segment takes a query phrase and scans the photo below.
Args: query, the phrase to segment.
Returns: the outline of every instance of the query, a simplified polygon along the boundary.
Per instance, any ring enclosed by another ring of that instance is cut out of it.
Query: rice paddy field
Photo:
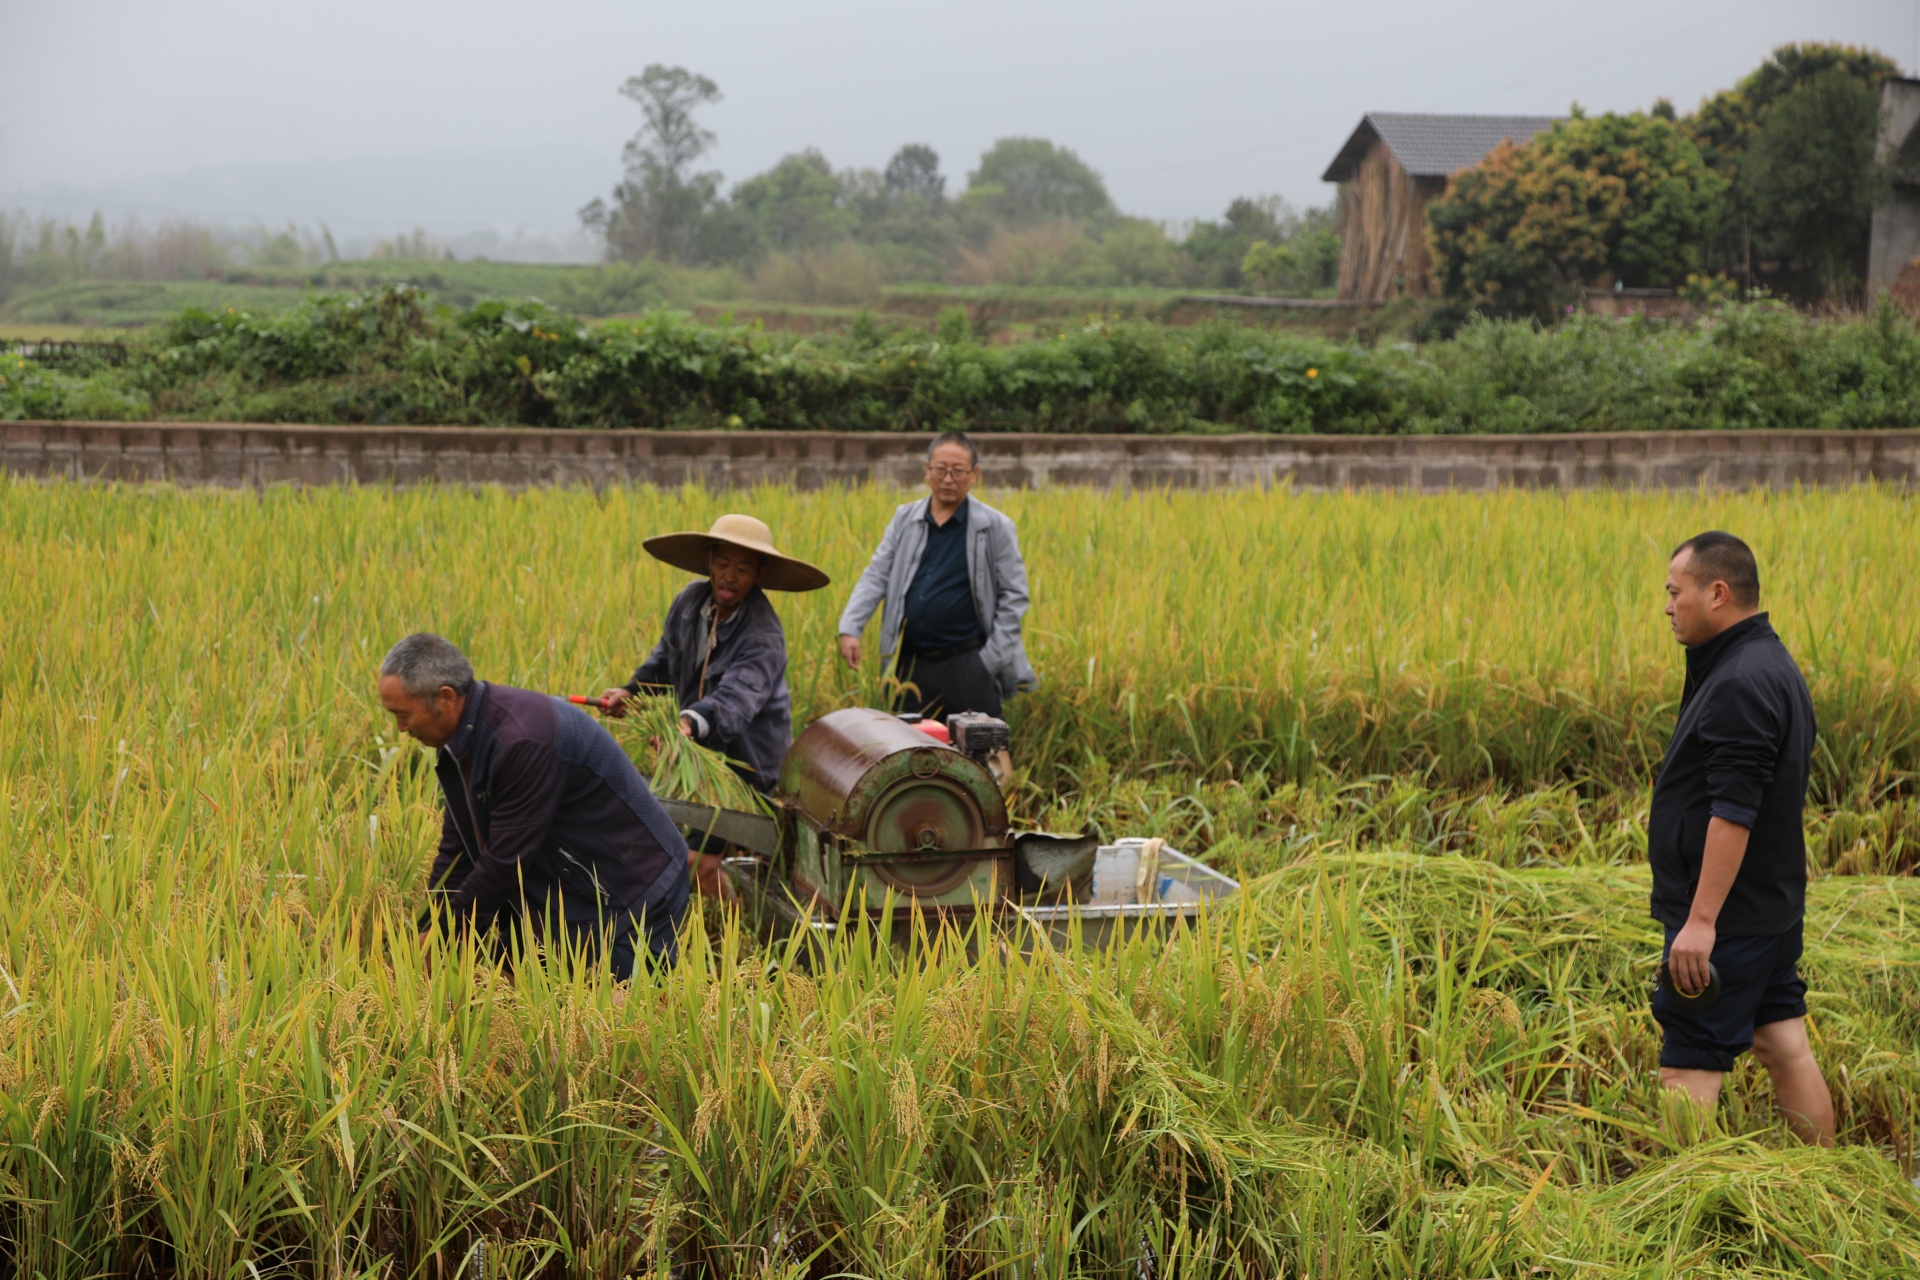
[[[41,1277],[1085,1277],[1887,1277],[1920,1275],[1920,886],[1920,529],[1913,496],[1883,489],[1763,494],[1389,495],[986,493],[1018,520],[1034,586],[1027,639],[1045,686],[1014,704],[1017,812],[1028,824],[1167,838],[1245,882],[1239,897],[1192,928],[1095,951],[1024,948],[1005,935],[928,936],[905,953],[851,931],[801,966],[705,903],[672,973],[622,988],[558,959],[504,976],[463,950],[422,951],[412,925],[439,819],[430,760],[380,713],[374,670],[393,639],[424,627],[462,644],[485,678],[558,692],[594,692],[629,675],[683,578],[640,553],[640,538],[744,508],[837,578],[831,591],[782,599],[797,713],[883,698],[880,672],[847,673],[832,652],[836,615],[899,493],[359,490],[211,493],[0,482],[0,1272]],[[1705,527],[1729,527],[1756,545],[1773,621],[1806,670],[1823,726],[1808,824],[1814,874],[1806,932],[1812,1039],[1837,1099],[1841,1146],[1803,1148],[1774,1116],[1763,1074],[1743,1063],[1711,1118],[1661,1093],[1646,995],[1660,936],[1645,910],[1644,812],[1682,683],[1661,589],[1670,546]],[[653,770],[643,731],[614,729]]]

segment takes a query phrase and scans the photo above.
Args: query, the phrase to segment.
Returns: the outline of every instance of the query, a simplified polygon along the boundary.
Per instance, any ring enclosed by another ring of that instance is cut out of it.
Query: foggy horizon
[[[684,66],[717,81],[725,98],[700,115],[718,142],[697,167],[721,171],[725,189],[810,146],[837,168],[880,168],[903,143],[933,145],[953,194],[996,138],[1038,136],[1072,149],[1101,174],[1121,211],[1174,225],[1217,218],[1235,196],[1277,194],[1301,209],[1330,203],[1335,191],[1319,174],[1366,111],[1564,114],[1574,101],[1590,112],[1642,110],[1666,96],[1684,113],[1754,69],[1778,44],[1811,40],[1872,45],[1913,73],[1920,6],[1891,2],[1778,0],[1672,6],[1632,0],[1600,13],[1583,6],[1471,0],[1443,11],[1398,0],[1373,0],[1339,10],[1215,0],[1179,7],[1066,3],[1031,9],[993,0],[961,17],[928,8],[899,12],[860,0],[823,15],[761,5],[729,13],[570,0],[537,15],[490,0],[457,8],[425,0],[378,6],[362,0],[264,13],[223,0],[186,0],[160,12],[116,0],[80,0],[58,8],[19,8],[0,53],[0,207],[82,220],[98,209],[110,223],[181,218],[218,224],[328,224],[344,241],[422,228],[443,239],[519,228],[554,240],[579,236],[578,207],[612,189],[640,113],[616,88],[650,62]]]

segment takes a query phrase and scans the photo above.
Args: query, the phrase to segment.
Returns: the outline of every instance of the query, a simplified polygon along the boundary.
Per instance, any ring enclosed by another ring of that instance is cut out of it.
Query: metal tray
[[[1079,938],[1084,945],[1101,946],[1117,933],[1123,936],[1145,920],[1181,921],[1195,916],[1209,904],[1226,899],[1241,889],[1236,881],[1172,849],[1161,848],[1157,883],[1148,902],[1137,901],[1136,883],[1143,840],[1135,838],[1100,847],[1096,853],[1091,894],[1085,902],[1018,907],[1018,916],[1062,945],[1071,941],[1077,921]]]
[[[1149,901],[1138,901],[1136,882],[1144,839],[1134,838],[1099,847],[1095,855],[1090,893],[1086,901],[1025,906],[1003,901],[1000,908],[1007,920],[1018,920],[1049,936],[1056,945],[1069,945],[1077,935],[1082,945],[1101,946],[1116,935],[1124,936],[1148,921],[1181,922],[1240,891],[1240,883],[1166,846],[1161,847],[1157,880]],[[823,940],[837,932],[837,924],[823,913],[804,907],[782,876],[759,857],[729,857],[722,864],[756,933],[765,938],[781,938],[799,929]]]

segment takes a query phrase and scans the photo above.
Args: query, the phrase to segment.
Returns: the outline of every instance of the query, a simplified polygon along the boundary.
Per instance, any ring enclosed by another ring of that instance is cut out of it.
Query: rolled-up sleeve
[[[1782,712],[1763,686],[1743,681],[1730,681],[1716,690],[1712,701],[1703,711],[1699,731],[1705,761],[1711,815],[1750,829],[1754,824],[1765,792],[1773,779],[1781,748]]]

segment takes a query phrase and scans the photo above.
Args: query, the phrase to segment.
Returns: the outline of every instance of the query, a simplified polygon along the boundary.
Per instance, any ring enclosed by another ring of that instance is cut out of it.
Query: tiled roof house
[[[1556,117],[1456,115],[1375,112],[1365,115],[1326,171],[1323,180],[1340,184],[1340,226],[1342,238],[1339,295],[1344,302],[1382,302],[1403,294],[1427,294],[1431,267],[1424,217],[1425,206],[1444,191],[1449,176],[1478,163],[1505,139],[1522,144],[1554,123]]]

